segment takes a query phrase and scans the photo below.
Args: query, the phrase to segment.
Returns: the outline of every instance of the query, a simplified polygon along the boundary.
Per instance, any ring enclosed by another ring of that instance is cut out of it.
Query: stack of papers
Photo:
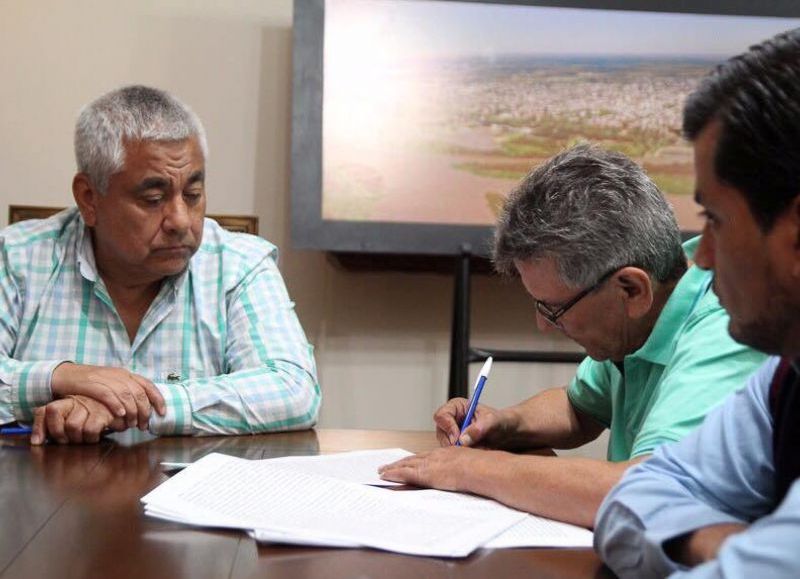
[[[189,466],[142,498],[146,515],[193,525],[244,529],[259,541],[335,547],[367,547],[417,555],[452,557],[463,557],[483,546],[495,548],[525,546],[591,546],[592,534],[587,530],[542,519],[506,507],[494,501],[468,495],[432,490],[394,491],[369,485],[392,485],[377,477],[377,467],[412,454],[399,448],[316,456],[250,460],[212,453]]]

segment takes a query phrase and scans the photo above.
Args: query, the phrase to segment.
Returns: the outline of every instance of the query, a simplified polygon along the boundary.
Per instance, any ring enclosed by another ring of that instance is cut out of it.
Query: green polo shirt
[[[728,317],[711,288],[711,273],[692,265],[675,287],[647,340],[640,349],[624,358],[624,375],[611,361],[597,362],[587,357],[580,365],[567,391],[572,405],[610,429],[610,440],[607,455],[609,461],[623,461],[651,453],[659,445],[681,439],[702,422],[706,414],[729,394],[743,386],[747,377],[766,359],[765,355],[735,342],[728,333]],[[699,242],[699,236],[683,244],[686,254],[691,260]]]

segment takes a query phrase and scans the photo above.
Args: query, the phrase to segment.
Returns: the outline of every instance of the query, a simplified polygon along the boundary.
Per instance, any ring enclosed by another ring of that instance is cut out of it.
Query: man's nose
[[[190,227],[191,221],[189,209],[181,196],[176,196],[176,198],[169,203],[165,205],[165,210],[163,221],[163,227],[166,231],[179,233],[183,233]]]
[[[706,223],[704,227],[700,241],[694,256],[695,263],[702,269],[714,269],[714,244],[713,235],[709,230],[709,225]]]

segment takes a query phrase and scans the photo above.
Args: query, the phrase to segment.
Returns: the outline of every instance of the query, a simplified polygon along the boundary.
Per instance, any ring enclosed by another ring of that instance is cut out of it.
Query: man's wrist
[[[528,427],[525,415],[524,408],[519,405],[515,405],[498,411],[498,438],[500,443],[497,447],[504,448],[512,448],[514,449],[529,446],[532,433]]]
[[[51,392],[53,399],[58,399],[70,394],[65,387],[69,382],[68,374],[77,365],[71,361],[66,360],[59,363],[53,370],[51,375],[50,386]]]
[[[699,555],[695,551],[693,540],[696,531],[688,534],[682,535],[665,543],[663,549],[668,558],[677,563],[689,567],[693,567],[702,562]]]
[[[723,542],[729,537],[746,529],[746,525],[739,523],[724,523],[701,528],[671,540],[664,544],[664,551],[673,561],[690,567],[694,567],[715,558]]]
[[[178,383],[165,383],[155,382],[155,386],[163,396],[166,408],[166,414],[162,417],[155,412],[151,413],[147,429],[154,435],[191,435],[193,432],[192,410],[190,398],[184,386]]]
[[[469,466],[458,478],[458,491],[493,497],[497,489],[497,482],[500,477],[500,473],[507,465],[509,453],[497,450],[477,450],[470,455]]]

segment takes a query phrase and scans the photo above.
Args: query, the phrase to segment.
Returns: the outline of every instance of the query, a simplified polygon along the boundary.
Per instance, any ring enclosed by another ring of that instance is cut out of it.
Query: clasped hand
[[[142,430],[146,430],[153,407],[161,417],[166,413],[165,401],[153,383],[141,376],[120,368],[116,368],[63,363],[53,371],[51,386],[54,400],[46,405],[35,409],[31,444],[43,444],[48,436],[60,444],[72,443],[97,442],[101,433],[106,429],[121,431],[137,426]]]

